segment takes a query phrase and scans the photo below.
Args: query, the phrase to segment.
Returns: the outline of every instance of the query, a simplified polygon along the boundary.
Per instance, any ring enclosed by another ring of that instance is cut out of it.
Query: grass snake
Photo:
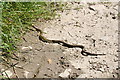
[[[82,45],[75,45],[69,44],[63,41],[59,40],[50,40],[46,38],[42,35],[43,33],[43,31],[35,26],[32,27],[38,32],[39,40],[40,40],[47,43],[57,43],[65,47],[72,48],[81,48],[82,49],[81,54],[85,56],[91,55],[92,56],[104,55],[106,54],[94,54],[86,51],[84,46]]]

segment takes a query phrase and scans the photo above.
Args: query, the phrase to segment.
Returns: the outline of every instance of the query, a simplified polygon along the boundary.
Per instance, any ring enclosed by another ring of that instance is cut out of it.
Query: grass
[[[2,44],[0,45],[0,49],[2,49],[3,53],[8,54],[6,55],[11,55],[13,53],[17,50],[16,43],[17,45],[20,41],[20,38],[23,34],[23,32],[27,32],[32,24],[32,22],[39,18],[40,19],[48,20],[53,19],[56,15],[55,11],[58,10],[62,9],[62,5],[63,6],[61,3],[49,2],[2,2],[3,7],[2,10],[2,24],[1,31],[2,31],[0,35],[2,40]]]

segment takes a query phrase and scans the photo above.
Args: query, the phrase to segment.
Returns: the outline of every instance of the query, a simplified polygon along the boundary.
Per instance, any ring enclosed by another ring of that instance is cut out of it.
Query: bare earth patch
[[[20,51],[19,55],[23,60],[22,62],[21,60],[17,66],[21,66],[21,67],[25,68],[23,69],[16,68],[16,72],[19,77],[22,78],[22,77],[27,78],[34,78],[32,77],[39,78],[56,78],[60,77],[65,78],[117,78],[118,74],[118,69],[117,71],[118,65],[118,16],[117,18],[118,10],[118,3],[111,3],[105,4],[97,3],[93,4],[87,3],[89,4],[77,3],[69,3],[67,4],[68,8],[62,12],[58,12],[61,16],[53,20],[41,23],[38,22],[35,26],[36,26],[43,29],[44,35],[47,39],[56,40],[66,41],[68,43],[73,44],[84,45],[87,51],[98,54],[100,53],[102,54],[103,53],[107,55],[101,56],[85,56],[81,55],[81,49],[77,48],[69,48],[62,46],[58,44],[50,43],[52,44],[45,43],[39,40],[37,34],[37,32],[33,31],[32,31],[24,36],[25,41],[24,39],[23,41],[19,46]],[[12,75],[13,78],[16,75]],[[11,68],[11,72],[13,72]]]

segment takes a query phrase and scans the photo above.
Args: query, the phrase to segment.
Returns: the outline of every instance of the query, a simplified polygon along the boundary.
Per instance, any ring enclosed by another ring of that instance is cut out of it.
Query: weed
[[[60,3],[52,2],[2,2],[3,6],[2,11],[2,27],[1,31],[2,31],[0,35],[2,40],[2,45],[1,43],[0,47],[2,50],[2,51],[7,53],[10,54],[14,53],[14,51],[16,51],[17,47],[16,49],[16,44],[20,41],[20,37],[24,34],[22,33],[28,31],[33,21],[34,21],[39,18],[40,19],[42,19],[47,20],[52,19],[54,18],[56,14],[55,12],[56,10],[60,10],[62,9],[62,5]]]

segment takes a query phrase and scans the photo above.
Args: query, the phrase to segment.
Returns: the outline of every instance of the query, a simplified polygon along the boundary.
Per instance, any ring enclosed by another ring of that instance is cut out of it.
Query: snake
[[[42,30],[37,27],[33,25],[32,27],[38,32],[39,40],[40,40],[47,43],[57,43],[65,47],[72,48],[81,48],[82,49],[81,54],[84,56],[89,56],[87,55],[93,56],[104,55],[106,54],[99,54],[91,53],[86,51],[84,46],[82,45],[80,45],[70,44],[60,40],[50,40],[44,37],[43,34],[44,32]]]

